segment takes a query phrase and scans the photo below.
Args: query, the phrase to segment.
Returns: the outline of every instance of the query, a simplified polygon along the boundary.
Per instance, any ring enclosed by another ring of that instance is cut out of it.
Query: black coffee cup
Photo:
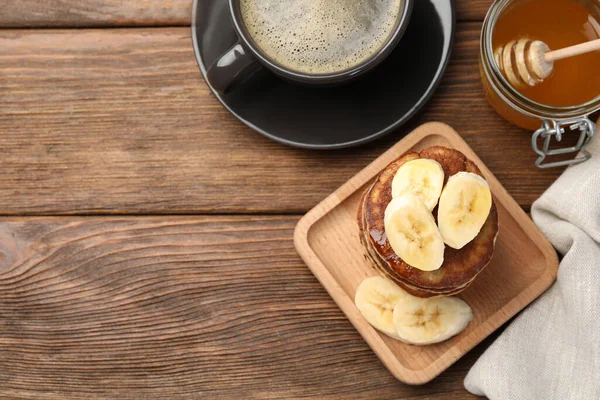
[[[394,48],[400,40],[408,24],[414,0],[404,0],[402,10],[398,15],[395,27],[392,33],[381,48],[364,61],[347,70],[328,74],[307,74],[290,70],[270,60],[253,42],[245,27],[241,14],[239,0],[229,0],[229,6],[232,22],[238,37],[238,42],[220,57],[208,68],[207,78],[212,88],[221,93],[234,89],[236,84],[261,68],[265,67],[282,77],[305,84],[337,84],[355,79],[379,64]]]

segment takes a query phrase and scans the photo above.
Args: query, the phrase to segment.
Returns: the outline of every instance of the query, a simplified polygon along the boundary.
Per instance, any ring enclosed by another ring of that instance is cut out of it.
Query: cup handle
[[[219,93],[224,93],[233,89],[239,83],[252,74],[260,69],[261,67],[257,60],[250,54],[240,40],[214,62],[207,70],[207,79],[211,86]]]

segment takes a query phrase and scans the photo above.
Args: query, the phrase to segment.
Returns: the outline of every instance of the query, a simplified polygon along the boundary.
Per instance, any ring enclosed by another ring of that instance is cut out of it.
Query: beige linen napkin
[[[532,210],[533,220],[554,246],[564,257],[560,264],[556,283],[543,295],[519,315],[484,353],[468,373],[464,383],[467,390],[478,395],[484,395],[494,400],[600,399],[600,139],[596,138],[590,146],[592,159],[582,164],[571,167],[534,203]]]

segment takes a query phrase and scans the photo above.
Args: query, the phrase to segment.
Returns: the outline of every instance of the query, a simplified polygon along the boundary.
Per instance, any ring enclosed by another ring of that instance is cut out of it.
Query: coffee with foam
[[[267,58],[287,69],[309,75],[329,74],[345,71],[361,64],[380,51],[387,42],[395,29],[403,9],[403,0],[240,0],[240,10],[244,24],[252,40]]]

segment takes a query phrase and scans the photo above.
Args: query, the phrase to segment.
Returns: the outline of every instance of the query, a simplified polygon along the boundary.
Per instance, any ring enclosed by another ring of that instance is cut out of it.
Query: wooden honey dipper
[[[497,64],[502,72],[512,85],[520,87],[526,84],[530,86],[534,86],[540,83],[551,74],[554,66],[554,61],[582,54],[600,49],[600,39],[590,41],[558,50],[550,51],[549,47],[543,42],[538,40],[520,39],[511,41],[495,50],[494,54]]]

